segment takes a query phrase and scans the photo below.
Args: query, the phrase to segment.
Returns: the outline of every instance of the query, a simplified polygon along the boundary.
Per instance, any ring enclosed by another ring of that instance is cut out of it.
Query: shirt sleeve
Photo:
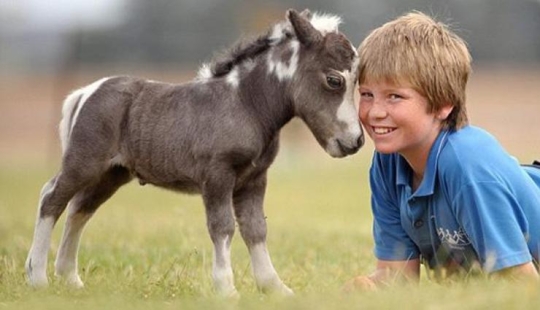
[[[370,170],[370,184],[372,192],[371,202],[374,219],[373,230],[375,245],[375,255],[378,259],[383,260],[395,261],[400,260],[408,260],[418,258],[419,252],[417,248],[402,226],[399,204],[399,201],[395,187],[395,177],[390,176],[388,171],[384,171],[381,164],[375,158],[372,166]]]
[[[532,260],[527,244],[526,236],[527,220],[517,201],[508,188],[498,181],[484,181],[464,185],[456,196],[452,204],[455,214],[468,236],[470,241],[477,253],[484,270],[491,272],[526,263]]]

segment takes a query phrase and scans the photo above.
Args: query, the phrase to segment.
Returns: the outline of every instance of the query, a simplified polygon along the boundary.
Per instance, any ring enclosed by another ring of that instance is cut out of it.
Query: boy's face
[[[373,141],[377,151],[381,153],[401,153],[408,161],[426,159],[432,144],[436,138],[441,128],[441,120],[447,116],[445,108],[437,113],[428,113],[428,100],[409,85],[394,85],[386,83],[374,83],[369,81],[359,85],[360,98],[359,109],[359,117],[366,131]]]

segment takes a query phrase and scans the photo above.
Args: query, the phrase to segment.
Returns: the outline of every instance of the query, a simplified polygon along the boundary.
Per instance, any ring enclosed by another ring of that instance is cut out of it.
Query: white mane
[[[321,32],[324,36],[327,33],[338,32],[338,28],[342,21],[341,17],[334,15],[322,13],[314,13],[310,21],[314,28]]]
[[[204,63],[198,70],[196,80],[199,81],[206,81],[212,78],[213,75],[211,71],[210,66],[208,63]]]

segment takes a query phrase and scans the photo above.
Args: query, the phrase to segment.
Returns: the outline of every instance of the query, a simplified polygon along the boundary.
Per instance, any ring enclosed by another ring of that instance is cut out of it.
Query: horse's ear
[[[300,16],[301,16],[308,20],[311,20],[312,16],[312,14],[310,10],[308,9],[304,9],[301,13],[300,11]]]
[[[287,17],[291,23],[298,39],[302,44],[307,45],[315,44],[322,41],[323,37],[321,33],[316,29],[312,25],[309,20],[300,15],[297,11],[291,9],[287,11]]]

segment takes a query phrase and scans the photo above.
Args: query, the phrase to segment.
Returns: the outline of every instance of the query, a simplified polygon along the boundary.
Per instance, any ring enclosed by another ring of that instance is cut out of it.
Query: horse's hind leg
[[[56,187],[58,175],[47,182],[43,187],[40,196],[37,219],[35,225],[34,235],[32,245],[25,264],[29,282],[33,287],[46,286],[48,282],[46,273],[47,257],[52,231],[59,215],[46,216],[42,216],[41,211],[45,202],[50,199],[50,195]],[[62,208],[60,205],[58,209]]]
[[[83,287],[83,283],[78,275],[77,260],[78,247],[84,226],[90,219],[98,208],[117,191],[118,188],[130,181],[132,177],[128,170],[122,167],[111,167],[101,178],[99,182],[77,193],[70,202],[68,208],[68,213],[60,246],[57,255],[55,263],[55,274],[65,279],[67,283],[76,287]]]
[[[50,246],[51,236],[54,227],[58,219],[65,209],[66,205],[76,192],[84,187],[86,183],[78,174],[67,172],[63,170],[45,184],[41,192],[32,245],[25,265],[29,281],[32,286],[46,286],[48,283],[46,272],[48,251]]]
[[[90,185],[96,182],[106,169],[104,161],[97,159],[97,154],[89,154],[93,157],[85,157],[75,151],[69,154],[65,154],[61,171],[43,187],[41,194],[32,245],[25,265],[29,283],[33,286],[46,286],[48,283],[46,272],[48,251],[50,246],[51,236],[54,227],[58,219],[65,209],[68,203],[75,194]]]
[[[292,295],[293,291],[285,285],[279,277],[272,263],[266,244],[267,227],[263,209],[263,203],[266,184],[266,177],[264,173],[258,178],[249,182],[247,186],[234,193],[234,209],[236,217],[242,237],[248,248],[251,258],[252,267],[257,286],[264,292],[273,292],[285,295]]]

